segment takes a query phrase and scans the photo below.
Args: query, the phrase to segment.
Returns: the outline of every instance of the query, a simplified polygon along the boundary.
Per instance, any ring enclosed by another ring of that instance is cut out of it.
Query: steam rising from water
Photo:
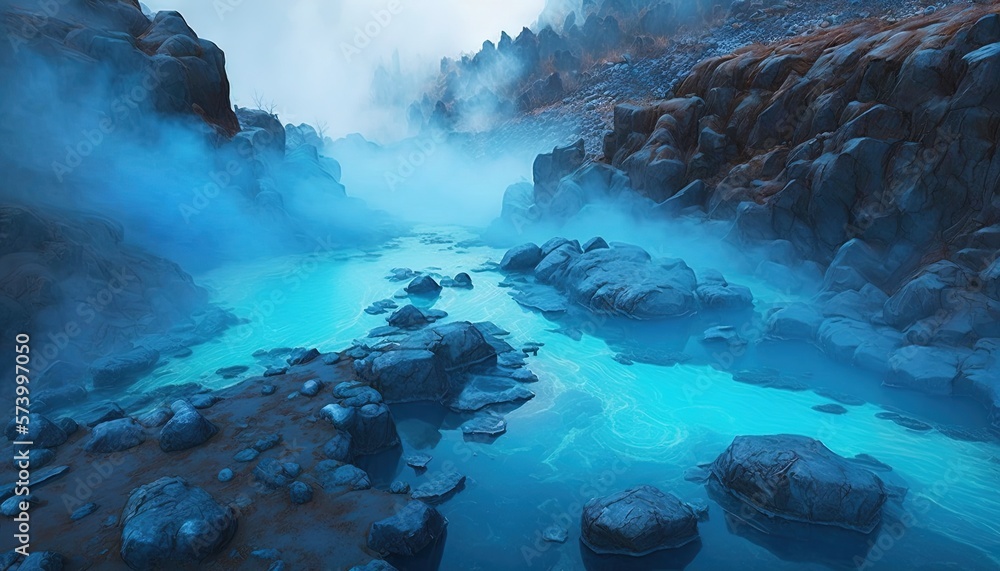
[[[334,0],[330,1],[294,0],[279,3],[267,0],[156,0],[147,3],[152,10],[178,10],[199,34],[216,42],[226,53],[234,100],[242,106],[252,106],[256,94],[275,104],[279,115],[287,122],[323,122],[334,139],[356,131],[373,140],[390,140],[405,134],[402,110],[378,109],[371,100],[371,83],[378,65],[392,66],[394,54],[412,82],[401,86],[417,98],[421,81],[431,78],[442,57],[452,57],[478,49],[486,38],[496,41],[502,29],[514,33],[534,23],[542,11],[545,0]]]

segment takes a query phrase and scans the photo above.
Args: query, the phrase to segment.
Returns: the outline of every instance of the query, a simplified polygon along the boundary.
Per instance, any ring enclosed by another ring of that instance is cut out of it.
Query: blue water
[[[557,331],[563,325],[517,305],[499,284],[503,275],[473,272],[474,290],[445,290],[435,305],[456,320],[491,321],[511,332],[509,343],[542,342],[545,347],[528,364],[541,380],[531,386],[537,397],[507,414],[508,432],[491,443],[466,442],[458,429],[462,416],[412,405],[393,407],[406,454],[417,449],[435,456],[427,475],[417,476],[399,460],[398,452],[364,462],[378,485],[400,478],[417,485],[447,462],[468,477],[466,488],[439,507],[451,523],[442,548],[400,568],[483,569],[808,569],[853,568],[896,569],[950,563],[953,568],[1000,568],[1000,448],[994,443],[957,441],[935,430],[920,434],[874,416],[888,405],[927,422],[982,428],[986,413],[976,403],[884,389],[875,376],[831,362],[805,344],[768,345],[742,357],[737,367],[772,366],[814,385],[858,396],[869,402],[837,417],[812,410],[813,405],[832,402],[811,391],[791,392],[733,382],[730,372],[694,362],[668,367],[637,363],[628,367],[611,359],[616,352],[595,328],[578,340]],[[221,341],[197,347],[191,357],[171,362],[133,390],[164,384],[197,381],[214,388],[225,384],[211,372],[225,365],[254,364],[253,351],[282,346],[314,346],[323,351],[341,350],[385,320],[362,311],[370,302],[392,296],[403,284],[385,279],[391,268],[403,266],[450,276],[500,258],[504,251],[482,246],[462,248],[455,243],[474,236],[461,228],[428,228],[373,252],[326,251],[219,270],[197,278],[213,290],[216,300],[252,321],[229,332]],[[819,541],[796,541],[763,532],[726,514],[709,496],[703,484],[684,479],[689,470],[716,457],[736,435],[793,433],[816,437],[840,455],[870,454],[890,466],[911,488],[902,509],[911,509],[915,518],[902,532],[867,538],[853,546],[838,542],[824,552]],[[702,542],[677,553],[666,553],[637,561],[597,558],[579,544],[579,509],[591,497],[612,493],[636,484],[651,484],[709,506],[709,520],[700,524]],[[693,242],[643,244],[659,255],[683,256],[697,271],[711,265],[724,270],[728,279],[752,287],[759,311],[772,303],[798,298],[742,272],[720,243],[708,248]],[[570,538],[563,544],[541,542],[541,531],[554,524],[567,526]],[[704,350],[692,339],[685,350],[695,355]],[[639,341],[654,347],[660,340],[654,335]]]

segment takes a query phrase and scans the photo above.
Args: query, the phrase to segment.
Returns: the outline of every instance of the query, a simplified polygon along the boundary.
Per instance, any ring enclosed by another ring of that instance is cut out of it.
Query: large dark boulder
[[[739,436],[711,465],[711,475],[730,494],[766,515],[801,522],[839,527],[868,533],[881,521],[882,508],[888,497],[886,487],[878,476],[832,452],[818,440],[796,435],[776,435],[772,436]]]
[[[165,477],[141,487],[131,493],[122,515],[121,558],[133,569],[150,569],[188,567],[220,552],[237,531],[237,515],[231,507],[220,504],[209,494],[200,488],[190,486],[183,478]]]
[[[445,531],[447,520],[433,507],[419,501],[411,501],[393,516],[373,523],[368,535],[367,544],[371,550],[384,555],[395,555],[412,556],[435,542]]]
[[[639,486],[607,497],[591,499],[584,507],[581,519],[581,539],[585,545],[597,553],[642,556],[655,551],[680,547],[698,539],[697,517],[693,509],[673,495],[649,486]]]

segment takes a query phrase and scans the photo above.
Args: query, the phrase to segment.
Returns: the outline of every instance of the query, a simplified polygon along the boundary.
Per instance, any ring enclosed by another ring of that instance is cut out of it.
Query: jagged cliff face
[[[213,42],[199,38],[176,11],[145,15],[135,0],[67,1],[29,4],[0,0],[0,24],[6,40],[0,43],[0,70],[8,82],[0,91],[4,119],[0,131],[0,257],[0,329],[7,338],[24,331],[51,333],[35,340],[36,370],[61,361],[58,372],[42,377],[47,386],[85,383],[91,363],[101,356],[143,349],[136,359],[148,369],[158,358],[185,357],[190,347],[218,335],[236,319],[211,305],[208,294],[187,274],[236,259],[316,248],[317,239],[332,247],[370,230],[364,205],[348,200],[340,182],[340,165],[317,152],[323,143],[309,126],[285,127],[269,112],[232,108],[224,54]]]
[[[504,31],[497,43],[486,41],[479,52],[454,61],[445,58],[435,86],[409,108],[409,121],[413,127],[421,127],[473,129],[487,126],[491,121],[556,103],[575,88],[585,70],[604,57],[638,56],[658,51],[679,28],[696,26],[725,16],[732,2],[727,0],[604,0],[580,2],[550,2],[541,14],[536,31],[525,27],[513,38]],[[385,90],[376,82],[376,91]]]
[[[1000,427],[1000,129],[1000,14],[995,6],[959,5],[896,23],[870,19],[703,61],[678,85],[676,98],[645,105],[622,104],[615,107],[613,129],[605,136],[603,161],[586,165],[583,141],[537,157],[533,183],[510,186],[505,196],[499,231],[570,221],[585,209],[612,208],[667,222],[680,214],[732,222],[728,239],[747,252],[767,252],[754,270],[761,278],[796,292],[803,276],[821,283],[813,303],[776,307],[764,316],[770,336],[811,340],[833,358],[882,374],[885,384],[941,394],[971,394],[988,406]]]
[[[198,36],[177,12],[160,12],[151,18],[144,15],[137,0],[66,1],[27,6],[6,0],[0,6],[3,13],[0,24],[8,40],[0,50],[0,60],[25,82],[48,81],[71,102],[73,94],[106,79],[131,89],[122,91],[133,100],[121,100],[112,113],[126,112],[129,106],[147,105],[157,112],[172,114],[194,114],[229,137],[239,131],[239,124],[230,105],[230,87],[225,71],[225,55],[215,44]],[[65,65],[49,67],[58,71],[55,77],[31,77],[40,72],[33,56]]]
[[[628,173],[632,186],[655,200],[667,199],[694,180],[703,180],[711,187],[705,207],[715,217],[736,216],[741,237],[748,240],[789,239],[807,256],[829,263],[844,243],[855,237],[889,250],[885,273],[901,278],[924,262],[955,257],[978,272],[990,261],[967,250],[972,233],[998,221],[997,189],[1000,159],[996,152],[998,117],[995,97],[1000,86],[1000,16],[986,8],[955,8],[890,27],[867,21],[766,47],[755,47],[700,63],[676,91],[684,97],[645,108],[622,106],[616,110],[614,130],[606,139],[605,159]]]

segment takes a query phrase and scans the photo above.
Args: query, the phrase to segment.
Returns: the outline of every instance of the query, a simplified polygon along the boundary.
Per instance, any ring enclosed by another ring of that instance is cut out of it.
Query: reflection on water
[[[492,442],[466,441],[458,427],[467,418],[431,405],[393,406],[404,448],[361,461],[380,489],[399,479],[417,486],[448,467],[468,476],[464,489],[439,507],[450,521],[447,540],[415,561],[394,561],[401,569],[659,569],[1000,568],[983,554],[1000,555],[1000,505],[997,443],[954,440],[938,430],[914,432],[874,415],[889,409],[940,427],[983,430],[986,415],[977,404],[955,398],[942,406],[940,398],[884,388],[874,376],[831,362],[804,344],[768,343],[738,351],[702,344],[699,335],[710,325],[754,326],[754,316],[710,316],[669,326],[603,321],[589,326],[584,315],[553,320],[519,307],[499,284],[499,273],[472,273],[474,290],[445,290],[433,305],[457,320],[490,320],[511,332],[510,344],[545,343],[528,364],[541,381],[531,386],[536,398],[507,413],[508,432]],[[384,279],[393,267],[408,267],[450,276],[502,257],[502,251],[480,246],[458,247],[416,235],[375,253],[315,255],[222,270],[200,279],[215,289],[216,299],[251,320],[216,343],[194,348],[194,356],[169,363],[137,389],[165,383],[197,382],[216,387],[231,383],[214,375],[216,368],[238,364],[252,365],[249,374],[260,374],[264,366],[250,356],[255,350],[283,346],[315,346],[324,351],[341,349],[385,321],[362,310],[374,301],[390,297],[404,284]],[[842,456],[867,454],[893,467],[893,474],[910,487],[900,512],[912,511],[911,524],[868,536],[817,529],[746,524],[738,510],[726,511],[701,483],[684,479],[689,470],[716,457],[738,434],[793,433],[816,437]],[[700,524],[701,542],[684,549],[640,559],[595,556],[579,544],[579,513],[585,501],[638,484],[653,484],[688,501],[707,501],[710,519]],[[731,281],[752,287],[759,309],[785,296],[734,269],[721,268]],[[435,457],[422,474],[405,465],[403,457],[417,450]],[[847,414],[833,416],[812,409],[842,394]],[[544,541],[541,534],[553,525],[570,531],[563,544]],[[664,354],[686,356],[678,366],[655,365]],[[470,235],[451,229],[438,231],[455,242]],[[628,366],[613,358],[626,351],[634,357]],[[686,259],[695,270],[715,261]],[[777,376],[778,381],[761,386],[761,375]],[[683,243],[666,253],[684,258]]]

